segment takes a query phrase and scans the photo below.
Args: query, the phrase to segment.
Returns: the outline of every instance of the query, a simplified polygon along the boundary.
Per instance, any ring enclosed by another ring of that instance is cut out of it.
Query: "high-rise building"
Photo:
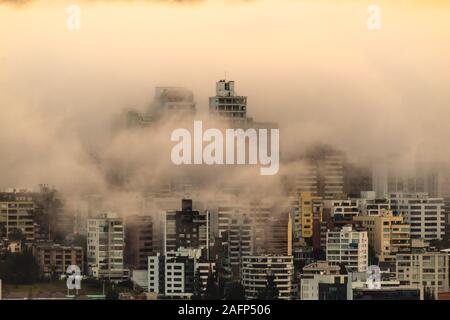
[[[254,254],[255,250],[254,227],[250,218],[244,214],[233,217],[229,222],[228,230],[222,239],[222,266],[228,277],[235,279],[240,279],[242,261],[242,257]]]
[[[300,192],[299,197],[298,211],[294,218],[294,233],[296,237],[301,242],[307,241],[312,242],[311,238],[313,237],[314,229],[314,221],[318,221],[320,225],[320,221],[322,220],[323,206],[323,201],[321,197],[315,196],[308,192]]]
[[[0,195],[0,236],[3,238],[8,238],[13,233],[17,231],[20,232],[24,236],[26,241],[34,241],[36,232],[35,227],[34,216],[36,208],[36,205],[31,194],[30,193],[10,192],[2,192]]]
[[[292,177],[294,181],[293,191],[300,192],[309,192],[314,196],[319,196],[325,199],[337,199],[345,196],[345,168],[346,158],[344,152],[336,150],[327,146],[317,146],[310,149],[305,155],[300,164],[297,165]]]
[[[427,241],[436,239],[440,240],[443,238],[445,231],[445,221],[444,206],[445,206],[443,198],[430,198],[427,193],[390,193],[388,197],[390,204],[390,209],[397,215],[403,215],[405,218],[405,222],[411,226],[411,238],[421,238]]]
[[[195,114],[196,110],[196,104],[194,100],[194,96],[193,92],[185,88],[179,87],[155,87],[154,106],[153,104],[156,115],[167,114],[180,113]]]
[[[266,203],[262,201],[250,201],[243,209],[248,218],[252,219],[251,223],[253,227],[254,237],[255,252],[261,252],[265,250],[264,248],[266,244],[267,235],[266,233],[270,218],[274,216],[273,210],[271,206]]]
[[[113,281],[119,281],[128,279],[130,271],[124,268],[124,229],[122,220],[117,214],[110,212],[98,214],[96,218],[88,219],[87,254],[87,259],[89,271],[95,278],[106,279]]]
[[[148,256],[153,250],[153,220],[151,216],[132,215],[127,217],[125,227],[126,252],[125,257],[125,264],[129,267],[135,269],[147,269]]]
[[[247,97],[237,95],[235,91],[235,85],[234,81],[219,80],[221,81],[216,82],[216,96],[209,98],[209,111],[212,116],[216,116],[230,120],[237,121],[247,121]]]
[[[202,254],[200,249],[188,249],[180,248],[176,251],[168,252],[165,256],[158,253],[152,253],[148,258],[148,291],[153,292],[161,296],[172,298],[191,298],[195,293],[195,286],[199,288],[198,295],[204,293],[209,275],[215,273],[215,262],[202,259]],[[200,283],[195,283],[197,281]]]
[[[255,249],[257,254],[275,254],[292,255],[293,233],[293,222],[291,217],[288,213],[284,213],[277,216],[270,218],[266,224],[264,236],[264,247]]]
[[[365,272],[368,266],[368,239],[366,231],[360,231],[353,229],[351,225],[347,225],[338,230],[327,231],[326,239],[327,243],[326,248],[326,259],[332,264],[345,266],[348,272]]]
[[[444,292],[448,292],[449,288],[449,267],[448,254],[445,252],[414,252],[410,253],[397,255],[396,264],[396,272],[397,278],[402,285],[409,285],[424,286],[425,291],[429,290],[437,300],[438,293]]]
[[[162,227],[164,238],[164,254],[171,251],[176,251],[180,248],[193,249],[206,249],[207,255],[209,251],[210,239],[209,212],[208,211],[200,212],[192,209],[192,199],[182,199],[182,210],[170,210],[164,213],[162,219]]]
[[[360,222],[363,227],[367,230],[369,244],[374,250],[380,262],[395,262],[396,254],[410,250],[411,241],[410,234],[410,226],[404,223],[404,220],[402,216],[395,215],[390,211],[386,211],[377,216],[371,215],[363,215],[354,217],[353,219]]]
[[[247,299],[256,299],[261,291],[267,288],[269,277],[272,277],[273,281],[279,292],[279,298],[289,300],[296,296],[296,288],[294,274],[293,256],[277,255],[254,255],[242,257],[242,284],[245,290],[245,295]]]

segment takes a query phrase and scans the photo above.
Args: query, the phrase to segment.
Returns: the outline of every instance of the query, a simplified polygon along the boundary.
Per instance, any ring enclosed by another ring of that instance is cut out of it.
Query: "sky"
[[[182,86],[193,90],[199,112],[207,112],[208,97],[214,95],[216,81],[225,77],[236,82],[237,93],[248,96],[248,112],[257,121],[277,121],[282,129],[280,138],[286,158],[293,159],[310,144],[318,142],[330,144],[344,150],[352,161],[366,163],[392,161],[409,168],[417,159],[447,162],[450,154],[449,138],[450,98],[450,8],[447,1],[283,0],[217,1],[69,1],[59,0],[11,1],[0,1],[0,187],[21,186],[26,187],[48,182],[66,188],[88,186],[93,190],[105,190],[105,168],[126,165],[139,168],[135,177],[142,177],[142,171],[158,175],[166,172],[169,153],[159,147],[171,145],[168,130],[162,130],[156,135],[128,133],[117,136],[112,133],[111,125],[125,108],[147,109],[152,99],[154,86]],[[81,10],[81,30],[67,30],[67,6],[77,4]],[[381,30],[367,29],[368,7],[374,3],[381,9]]]

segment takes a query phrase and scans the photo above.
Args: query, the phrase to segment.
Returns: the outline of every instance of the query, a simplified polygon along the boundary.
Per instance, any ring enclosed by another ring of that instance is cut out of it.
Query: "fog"
[[[215,82],[225,77],[236,82],[237,93],[248,96],[248,114],[258,121],[277,122],[281,128],[280,139],[285,164],[280,166],[280,174],[289,173],[290,165],[313,143],[327,143],[345,151],[349,160],[359,164],[393,163],[402,168],[411,168],[419,161],[447,163],[450,155],[449,137],[450,67],[450,11],[445,1],[379,1],[382,14],[382,30],[368,30],[366,26],[368,1],[105,1],[81,1],[81,31],[69,31],[66,27],[68,1],[0,1],[0,142],[0,187],[34,187],[40,183],[50,184],[67,193],[101,193],[122,188],[138,192],[173,175],[182,174],[194,177],[208,193],[214,195],[214,190],[229,183],[237,184],[244,193],[276,196],[281,182],[275,177],[260,177],[259,169],[187,166],[174,168],[170,160],[170,132],[175,127],[191,127],[193,119],[173,120],[158,124],[154,130],[116,130],[125,109],[133,108],[143,111],[148,110],[156,86],[182,86],[194,91],[199,118],[207,113],[209,96],[215,95]]]

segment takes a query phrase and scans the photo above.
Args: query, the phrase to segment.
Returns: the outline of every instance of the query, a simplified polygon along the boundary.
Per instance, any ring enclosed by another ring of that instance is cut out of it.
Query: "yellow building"
[[[380,262],[388,262],[395,261],[396,253],[407,251],[410,247],[411,242],[410,233],[410,225],[405,224],[402,216],[394,216],[392,211],[384,211],[378,216],[357,216],[352,219],[361,222],[363,227],[367,229],[369,244],[374,250]]]
[[[300,234],[300,238],[304,239],[308,238],[312,238],[314,232],[313,229],[314,220],[318,220],[319,224],[322,220],[323,206],[323,201],[321,197],[311,195],[311,193],[307,192],[301,192],[299,196],[298,222]]]

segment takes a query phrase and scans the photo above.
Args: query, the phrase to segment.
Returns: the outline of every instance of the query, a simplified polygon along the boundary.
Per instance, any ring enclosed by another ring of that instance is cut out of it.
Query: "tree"
[[[21,229],[17,229],[15,228],[9,233],[8,238],[9,240],[16,241],[22,241],[22,242],[26,240],[26,238]]]
[[[197,269],[195,273],[193,287],[193,294],[192,299],[195,300],[201,299],[202,289],[202,284],[199,270]]]
[[[216,282],[214,274],[212,272],[211,267],[209,272],[205,293],[205,298],[209,300],[218,300],[219,298],[219,288]]]
[[[368,255],[369,265],[377,265],[379,264],[379,260],[373,247],[369,245],[368,250]]]
[[[257,294],[257,299],[264,300],[277,300],[279,297],[279,290],[276,285],[274,280],[276,280],[274,276],[271,272],[267,277],[267,286]]]
[[[40,280],[40,273],[39,266],[35,258],[30,251],[25,251],[21,253],[6,253],[4,261],[0,262],[0,278],[2,278],[5,283],[18,284],[32,284]]]
[[[229,288],[226,293],[225,298],[227,300],[245,300],[245,290],[241,283],[239,282],[232,282],[229,287]]]

